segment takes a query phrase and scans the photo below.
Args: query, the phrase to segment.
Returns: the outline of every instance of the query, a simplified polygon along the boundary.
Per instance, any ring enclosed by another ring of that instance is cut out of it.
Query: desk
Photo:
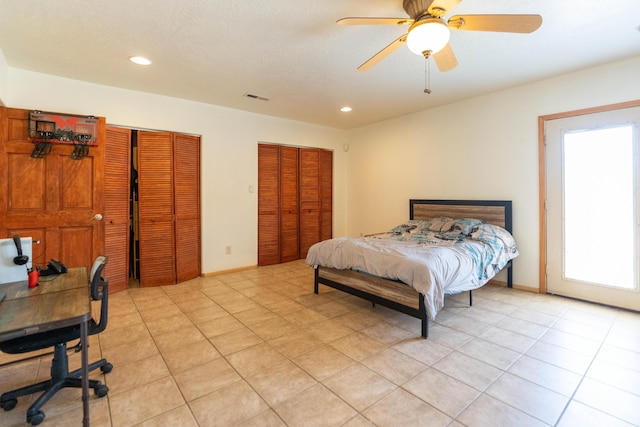
[[[14,338],[72,325],[81,325],[81,342],[83,421],[84,427],[89,425],[88,349],[88,323],[91,317],[90,290],[85,267],[69,268],[68,273],[59,275],[55,278],[48,276],[40,278],[40,286],[29,290],[27,281],[17,282],[0,285],[0,290],[6,293],[4,300],[0,304],[0,341],[4,341]]]

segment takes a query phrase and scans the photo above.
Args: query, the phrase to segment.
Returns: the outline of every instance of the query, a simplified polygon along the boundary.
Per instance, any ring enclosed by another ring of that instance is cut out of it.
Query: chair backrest
[[[100,255],[96,258],[92,266],[89,278],[91,287],[91,293],[92,299],[97,300],[101,299],[100,291],[101,277],[102,272],[108,261],[108,257]]]
[[[92,318],[88,334],[92,335],[101,332],[107,327],[108,311],[108,280],[102,277],[102,272],[108,261],[108,257],[104,256],[98,256],[94,262],[90,274],[91,296],[93,300],[101,300],[100,319],[98,324]]]

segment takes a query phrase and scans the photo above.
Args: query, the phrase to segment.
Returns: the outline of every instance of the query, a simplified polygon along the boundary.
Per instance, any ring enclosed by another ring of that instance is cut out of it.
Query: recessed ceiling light
[[[342,112],[351,112],[352,110],[352,108],[347,106],[340,108],[341,113]]]
[[[131,61],[139,65],[150,65],[151,63],[152,62],[148,59],[144,57],[138,56],[134,56],[129,58],[130,60]]]

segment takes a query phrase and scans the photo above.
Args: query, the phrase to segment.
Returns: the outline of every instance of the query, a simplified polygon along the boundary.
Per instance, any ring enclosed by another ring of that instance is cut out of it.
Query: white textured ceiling
[[[406,17],[401,0],[5,0],[0,0],[0,45],[9,66],[101,84],[176,97],[344,129],[353,128],[528,82],[640,54],[640,0],[463,0],[451,14],[530,13],[543,15],[542,27],[529,35],[462,31],[452,31],[450,43],[460,64],[453,71],[442,73],[431,63],[431,95],[424,94],[425,61],[402,46],[370,71],[360,72],[355,68],[407,30],[405,26],[337,26],[334,21],[345,16]],[[129,63],[128,56],[144,55],[154,62],[145,68]],[[268,102],[242,97],[246,92],[270,98]],[[343,105],[354,107],[351,113],[338,112]]]

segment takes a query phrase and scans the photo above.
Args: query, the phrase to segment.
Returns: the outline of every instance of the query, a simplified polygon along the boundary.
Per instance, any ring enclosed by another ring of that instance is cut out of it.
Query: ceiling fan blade
[[[518,14],[508,15],[459,15],[451,17],[448,22],[449,28],[459,30],[484,31],[521,33],[531,33],[538,29],[542,23],[542,17],[539,15],[530,15]]]
[[[358,71],[367,71],[389,55],[406,42],[407,34],[404,34],[395,40],[358,67]]]
[[[438,9],[444,10],[444,14],[448,14],[463,0],[434,0],[432,4],[428,7],[428,12],[434,16],[438,16]]]
[[[410,25],[415,21],[410,18],[388,18],[366,17],[347,17],[338,20],[335,24],[342,25]]]
[[[458,65],[458,62],[454,53],[449,43],[441,50],[433,55],[434,59],[439,70],[442,72],[450,71]]]

